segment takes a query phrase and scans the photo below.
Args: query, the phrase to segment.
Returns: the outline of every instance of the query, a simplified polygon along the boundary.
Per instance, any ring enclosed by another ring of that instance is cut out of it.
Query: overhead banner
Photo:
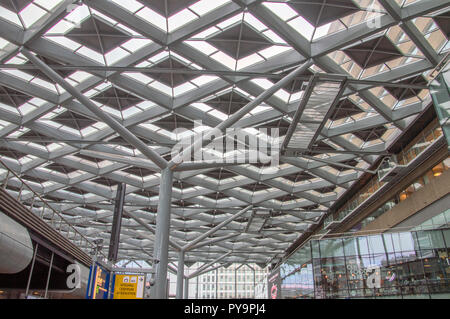
[[[115,275],[114,288],[113,299],[143,299],[145,283],[145,275],[134,275],[126,274],[124,275]]]

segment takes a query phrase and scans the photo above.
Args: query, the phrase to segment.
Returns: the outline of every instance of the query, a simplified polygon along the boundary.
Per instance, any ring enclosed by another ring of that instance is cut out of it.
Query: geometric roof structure
[[[254,140],[267,141],[277,137],[272,129],[278,129],[280,154],[276,169],[260,163],[198,167],[194,170],[175,172],[172,193],[170,231],[171,240],[182,246],[201,236],[246,207],[253,207],[207,238],[212,244],[187,252],[186,261],[212,262],[229,251],[223,262],[267,264],[281,256],[292,243],[324,218],[332,205],[384,156],[393,143],[432,101],[427,86],[430,73],[449,52],[448,27],[449,1],[406,0],[350,1],[299,1],[219,0],[215,1],[73,0],[1,0],[0,5],[0,160],[19,175],[50,205],[64,216],[78,231],[91,240],[102,238],[107,248],[110,235],[116,191],[120,183],[126,184],[119,259],[151,260],[155,236],[148,228],[155,228],[160,187],[160,169],[143,154],[52,79],[41,72],[21,51],[25,48],[42,60],[98,107],[128,130],[149,148],[169,161],[174,147],[185,136],[174,129],[199,132],[216,127],[298,67],[309,62],[308,68],[240,118],[232,127],[243,128]],[[5,189],[17,195],[18,181],[10,177]],[[177,251],[169,250],[169,261],[177,261]],[[0,181],[6,181],[7,171],[0,168]],[[40,199],[34,199],[32,208],[39,211]],[[21,200],[31,208],[32,199],[25,196]],[[200,153],[212,152],[206,144]]]

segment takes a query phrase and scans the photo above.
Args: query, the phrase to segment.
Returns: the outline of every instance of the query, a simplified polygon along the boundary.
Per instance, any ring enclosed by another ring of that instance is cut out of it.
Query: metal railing
[[[442,130],[438,124],[425,132],[421,132],[420,139],[412,145],[410,145],[407,149],[403,150],[395,156],[398,163],[403,166],[407,166],[426,149],[442,136]],[[338,218],[336,219],[327,220],[327,222],[336,221],[340,222],[353,212],[358,207],[370,197],[383,187],[387,183],[381,180],[379,176],[375,175],[353,198],[349,200],[345,206],[338,210]]]
[[[20,187],[18,192],[17,199],[20,203],[24,204],[27,200],[20,200],[25,189],[32,193],[32,197],[29,209],[32,213],[44,221],[61,235],[69,240],[77,247],[89,255],[93,252],[96,252],[106,258],[106,257],[102,252],[98,252],[97,245],[85,236],[78,230],[59,212],[49,205],[45,199],[44,199],[35,191],[17,174],[11,169],[0,159],[0,164],[7,172],[2,186],[5,191],[6,188],[11,179],[15,178],[19,181]],[[41,206],[35,208],[40,209],[39,214],[34,211],[36,199],[37,197]]]

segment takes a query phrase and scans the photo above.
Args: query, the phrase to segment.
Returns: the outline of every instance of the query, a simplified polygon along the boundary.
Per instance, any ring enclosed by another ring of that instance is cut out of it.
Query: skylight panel
[[[295,101],[297,101],[301,99],[304,93],[305,92],[301,91],[295,93],[290,96],[290,101],[288,102],[293,103]]]
[[[156,64],[160,61],[161,61],[169,56],[169,51],[164,51],[158,54],[157,54],[148,60],[154,64]]]
[[[122,29],[126,28],[124,25],[117,23],[116,21],[109,17],[94,9],[91,9],[92,15],[95,15],[101,18],[106,21],[112,25],[117,28]],[[127,28],[129,30],[131,29],[129,29]],[[90,14],[91,16],[91,13]]]
[[[169,96],[172,96],[172,88],[171,88],[168,86],[164,85],[164,84],[157,81],[153,81],[153,82],[149,84],[149,86],[154,88],[164,93]]]
[[[391,70],[422,59],[425,66],[427,59],[404,33],[398,33],[393,29],[403,29],[400,25],[394,28],[385,28],[380,34],[372,34],[372,38],[385,35],[387,30],[389,39],[402,53],[386,62],[361,67],[365,62],[345,54],[344,49],[361,44],[360,40],[350,39],[346,46],[331,53],[332,48],[325,45],[329,37],[331,47],[335,41],[332,34],[338,32],[343,36],[352,33],[351,27],[366,21],[369,17],[384,13],[369,13],[366,7],[377,0],[350,0],[343,5],[333,5],[339,1],[266,1],[255,3],[255,7],[241,8],[230,0],[213,1],[209,0],[197,0],[170,1],[128,0],[109,0],[111,5],[121,6],[111,14],[103,10],[99,14],[93,9],[83,17],[71,17],[72,21],[63,18],[45,34],[43,44],[47,40],[63,46],[59,56],[41,49],[37,52],[48,65],[82,65],[82,71],[54,68],[59,73],[63,73],[70,84],[77,86],[103,110],[130,125],[136,124],[157,140],[149,148],[164,151],[164,156],[170,149],[157,143],[182,138],[182,134],[172,134],[172,126],[191,125],[199,113],[205,114],[205,123],[222,122],[254,98],[236,85],[224,85],[222,79],[211,70],[247,70],[253,72],[277,73],[281,76],[258,79],[248,76],[249,86],[241,85],[256,95],[272,86],[291,70],[293,61],[297,53],[284,39],[283,30],[290,30],[294,33],[288,36],[309,39],[304,41],[318,41],[315,53],[329,56],[316,61],[327,70],[321,70],[314,64],[306,73],[306,77],[315,71],[326,73],[333,72],[352,76],[356,79],[373,77],[388,78],[396,77],[400,74]],[[375,132],[364,132],[361,138],[354,134],[387,121],[380,114],[355,93],[352,97],[357,106],[346,105],[341,113],[326,121],[325,129],[330,128],[330,138],[344,145],[335,147],[343,152],[374,145],[381,146],[401,134],[401,130],[389,123],[383,126],[388,130],[382,135]],[[96,140],[101,144],[116,137],[105,123],[93,121],[86,113],[62,114],[69,111],[61,106],[52,108],[52,103],[38,99],[25,97],[13,92],[18,98],[18,105],[11,107],[8,100],[4,99],[5,106],[0,105],[1,110],[11,112],[21,117],[27,113],[42,115],[36,122],[48,125],[50,130],[57,130],[67,138],[90,136],[89,140]],[[284,134],[292,120],[292,116],[305,92],[306,81],[296,79],[282,88],[269,99],[289,109],[292,115],[284,115],[275,108],[263,103],[244,116],[246,123],[254,123],[246,131],[263,139],[271,139],[270,127],[279,127]],[[194,111],[182,114],[167,114],[162,107],[148,100],[138,103],[121,103],[113,99],[127,99],[127,95],[140,88],[150,92],[168,99],[187,94],[191,103],[185,107]],[[413,21],[438,55],[450,47],[442,26],[436,26],[434,16],[443,12],[429,13]],[[175,38],[192,33],[191,38],[181,39],[176,53],[162,47],[162,53],[145,55],[145,51],[152,41],[145,38],[157,28],[161,34],[175,30],[183,30],[174,34]],[[403,92],[389,93],[382,87],[365,93],[375,94],[377,100],[393,110],[429,99],[429,93],[424,89],[412,97],[398,98]],[[62,92],[61,88],[45,77],[35,78],[39,70],[21,69],[13,71],[4,69],[2,73],[6,76],[10,74],[30,83],[24,87],[44,91],[31,85],[39,85],[47,90],[51,84],[56,92]],[[55,155],[70,160],[81,160],[77,156],[79,151],[66,143],[53,143],[46,146],[34,144],[33,147],[45,154],[47,150],[59,150]],[[112,83],[103,80],[100,73],[126,76],[125,81],[135,84],[136,89],[123,89],[124,95],[113,92],[120,89],[120,78],[112,76],[114,82],[119,81],[108,94],[99,94],[111,87]],[[46,13],[34,23],[36,30],[42,26],[51,11],[64,1],[35,0],[34,4]],[[272,199],[269,204],[276,202],[284,209],[294,209],[307,206],[315,206],[311,200],[286,198]],[[115,15],[124,17],[134,15],[142,27],[148,29],[144,36],[112,19]],[[290,187],[295,187],[328,202],[319,209],[325,209],[334,203],[330,196],[319,194],[310,187],[310,181],[299,181]],[[90,71],[89,65],[115,65],[126,68],[146,68],[127,72]],[[331,21],[319,16],[315,19],[316,10],[299,10],[302,6],[315,4],[324,11],[328,10],[327,16],[336,11],[335,20]],[[18,47],[0,38],[0,57],[11,56]],[[157,192],[159,174],[144,178],[145,187]],[[104,23],[99,41],[95,43],[97,35],[93,23],[90,28],[86,23],[91,19]],[[230,4],[227,9],[233,10],[232,18],[219,19],[220,7],[226,3]],[[117,163],[98,159],[104,169],[100,172],[114,174],[113,168]],[[325,164],[320,170],[331,172],[335,176],[349,174],[355,170],[328,169]],[[81,171],[71,175],[80,177],[73,183],[96,178],[90,173]],[[135,151],[129,147],[110,143],[108,147],[134,155]],[[7,131],[21,132],[15,124],[0,120],[0,128],[7,126]],[[227,198],[220,199],[220,205],[234,204],[245,202],[239,198]],[[264,170],[254,165],[243,165],[238,168],[259,174]],[[302,170],[294,165],[281,164],[287,175]],[[196,197],[194,193],[187,195],[194,202],[211,203],[211,198]],[[300,17],[305,19],[295,27],[302,29],[295,31],[288,25]],[[18,55],[6,63],[30,63]],[[269,169],[264,171],[264,178],[275,178],[279,175]],[[414,119],[414,110],[402,110],[408,121]],[[254,182],[243,174],[230,179],[237,181],[246,180],[249,184]],[[286,227],[300,229],[304,224],[286,222]],[[356,158],[359,168],[370,166],[362,158]],[[63,189],[68,186],[50,182],[53,186],[52,191]],[[401,5],[413,4],[416,0],[394,0]],[[259,132],[258,128],[264,125],[268,128],[269,136]],[[320,141],[330,144],[328,139],[323,140],[319,136],[317,147],[325,147]],[[150,9],[154,15],[148,20],[142,18]],[[98,195],[90,194],[101,204],[107,203]],[[258,191],[258,200],[271,191]],[[338,188],[334,191],[340,195],[345,192],[345,188]],[[196,90],[200,86],[203,94],[196,98]],[[267,13],[274,19],[260,20]],[[364,27],[360,25],[361,34],[358,39],[363,39]],[[183,44],[189,46],[188,53],[183,52]],[[46,160],[35,158],[37,166]],[[381,53],[394,52],[385,48],[380,49]],[[124,177],[126,182],[127,174],[120,172],[118,178]],[[76,208],[88,213],[92,208]],[[270,21],[279,27],[272,31]],[[130,182],[135,181],[136,175],[131,175]],[[175,68],[176,72],[161,71]],[[195,183],[196,176],[187,181]],[[346,126],[339,129],[333,129],[338,125]],[[109,211],[103,210],[102,215],[106,216]],[[89,162],[93,168],[98,169],[94,163]],[[195,203],[192,207],[205,207]],[[212,214],[199,214],[211,218]],[[349,14],[343,9],[349,9],[353,13]],[[51,61],[60,58],[64,62]],[[372,125],[371,118],[378,120]],[[208,194],[209,190],[198,187]],[[286,193],[275,189],[280,195]],[[194,125],[196,131],[203,130]],[[276,181],[284,182],[284,178],[280,178]],[[278,222],[282,222],[284,218],[277,218]],[[314,177],[318,182],[324,179]],[[356,122],[359,130],[354,129]],[[376,138],[369,134],[380,135]],[[33,164],[29,157],[26,161]],[[142,197],[135,196],[140,202]],[[41,106],[46,106],[41,110],[37,110]],[[184,135],[194,134],[188,131]],[[346,135],[339,132],[351,132]],[[331,6],[322,8],[327,3]],[[10,91],[5,85],[5,92]],[[188,191],[195,191],[195,186]],[[321,53],[322,48],[328,52]],[[199,221],[205,225],[209,222]],[[330,156],[321,155],[324,159]],[[34,170],[35,165],[29,165]],[[75,191],[71,196],[77,196]],[[252,11],[259,14],[252,15]],[[148,211],[141,212],[148,215]]]
[[[244,15],[244,21],[251,25],[252,26],[258,31],[261,32],[268,29],[261,21],[251,14],[249,13],[245,14]]]
[[[272,107],[260,105],[258,106],[250,112],[253,115],[255,115],[262,112],[267,111],[272,109]]]
[[[289,25],[293,28],[300,34],[306,38],[306,39],[311,40],[314,33],[315,29],[310,23],[301,16],[298,16],[298,17],[288,22]]]
[[[216,9],[226,3],[230,2],[230,0],[224,0],[216,1],[204,0],[197,2],[186,8],[178,12],[172,14],[169,12],[170,17],[166,17],[159,12],[157,12],[139,2],[133,0],[128,3],[128,1],[118,0],[112,0],[118,5],[165,32],[172,32],[208,13]]]
[[[242,21],[244,13],[240,13],[218,24],[217,25],[218,28],[222,30],[234,24]]]
[[[33,78],[34,77],[30,75],[21,71],[12,69],[7,69],[2,72],[8,73],[18,78],[20,78],[28,82],[32,80]]]
[[[65,146],[66,148],[66,144],[60,143],[52,143],[46,146],[46,147],[49,152],[52,152],[63,149]]]
[[[202,39],[207,38],[209,36],[217,32],[220,32],[220,29],[214,26],[202,31],[194,36],[193,39],[197,39],[195,38]]]
[[[20,136],[28,131],[28,129],[24,128],[19,128],[19,129],[11,133],[6,137],[11,138],[16,138],[20,137]],[[22,144],[26,144],[25,142]]]
[[[47,38],[49,39],[49,40],[67,48],[75,52],[80,48],[82,47],[82,45],[78,43],[63,36],[52,36]]]
[[[185,9],[180,12],[168,18],[168,24],[169,32],[172,32],[177,29],[190,22],[198,18],[197,14],[196,16],[191,10]]]
[[[154,80],[148,76],[141,73],[133,72],[124,72],[122,74],[131,78],[146,85],[152,82]]]
[[[150,109],[152,107],[156,106],[156,104],[150,101],[144,101],[136,105],[139,109],[144,110]]]
[[[6,121],[0,119],[0,127],[4,127],[8,125],[10,125],[10,123]],[[2,105],[0,102],[0,107]]]
[[[197,88],[196,86],[189,82],[187,82],[178,86],[173,89],[174,91],[174,96],[176,96],[180,95],[189,91]]]
[[[109,128],[109,127],[106,123],[100,122],[96,122],[94,123],[88,127],[82,130],[81,129],[82,136],[88,137],[90,135],[96,132],[98,132]]]
[[[268,8],[274,13],[281,19],[284,21],[291,19],[297,15],[297,13],[288,5],[284,3],[274,2],[264,2],[263,5],[264,6]]]
[[[207,105],[203,103],[192,103],[191,105],[196,108],[200,110],[205,112],[205,113],[213,109]]]
[[[79,83],[69,78],[66,79],[66,80],[70,85],[75,86],[79,84]]]
[[[86,72],[82,71],[77,71],[75,72],[69,76],[69,78],[79,83],[81,83],[84,81],[85,81],[91,77],[92,77],[92,75]]]
[[[333,23],[329,23],[327,24],[319,27],[315,29],[315,31],[313,39],[314,40],[318,39],[325,36],[329,34],[330,28],[331,28]]]
[[[158,14],[154,11],[146,7],[144,7],[144,8],[136,13],[136,17],[137,16],[161,29],[162,31],[167,32],[167,22],[165,18]]]
[[[272,46],[257,53],[260,55],[264,57],[264,59],[269,59],[275,56],[288,51],[293,49],[287,46],[283,47],[284,46]]]
[[[170,52],[170,56],[174,57],[188,65],[192,64],[192,62],[180,55],[175,52],[171,51]]]
[[[219,51],[210,56],[210,57],[219,62],[231,70],[234,70],[235,68],[236,63],[235,60],[226,54],[220,51]]]
[[[185,43],[213,59],[232,70],[240,70],[264,61],[265,57],[259,53],[268,48],[273,48],[273,50],[267,50],[263,52],[267,57],[271,57],[291,49],[284,41],[259,20],[250,13],[248,12],[238,14],[220,23],[216,27],[212,27],[195,35],[191,38],[185,41]],[[277,42],[270,41],[272,37]]]
[[[65,92],[65,91],[62,87],[58,86],[58,90],[54,83],[51,83],[36,76],[27,73],[17,69],[7,69],[2,72],[8,73],[27,82],[29,82],[44,88],[55,93],[59,94]],[[9,64],[24,64],[28,61],[23,55],[19,53],[10,59],[5,63]]]
[[[128,108],[127,109],[122,111],[124,118],[130,118],[128,117],[141,113],[143,109],[139,107],[134,107],[136,106]]]
[[[46,0],[34,0],[34,4],[38,5],[48,11],[52,11],[52,9],[53,9],[61,3],[64,1],[62,0],[54,0],[50,1]]]
[[[208,112],[208,114],[210,114],[217,118],[222,120],[227,118],[229,117],[225,114],[217,110],[214,109]]]
[[[256,64],[256,63],[264,61],[264,60],[259,54],[255,53],[251,55],[241,59],[237,61],[236,68],[236,70],[240,70],[246,67]]]
[[[283,101],[287,103],[289,102],[289,99],[291,95],[287,92],[286,91],[281,89],[282,90],[277,91],[274,95],[279,98]]]
[[[55,85],[41,79],[37,77],[34,77],[31,81],[31,83],[38,85],[56,93],[57,93],[57,91]]]
[[[6,47],[11,43],[6,40],[0,37],[0,50],[2,50],[6,48]]]
[[[194,70],[202,70],[203,68],[174,52],[170,51],[165,51],[154,56],[138,64],[138,67],[146,68],[150,68],[150,70],[143,70],[141,74],[129,72],[122,74],[129,76],[138,81],[146,85],[148,85],[170,96],[178,96],[203,85],[205,85],[217,79],[217,76],[202,75],[198,76],[187,71]],[[181,72],[172,74],[162,72],[152,71],[152,68],[158,69],[159,68],[173,68],[181,70],[186,70],[186,73]]]
[[[108,113],[109,113],[115,117],[120,118],[122,117],[122,112],[120,110],[114,109],[108,106],[109,105],[104,105],[100,108]]]
[[[111,51],[105,55],[106,64],[111,65],[112,65],[119,61],[125,57],[129,55],[129,52],[120,47]]]
[[[74,25],[71,27],[77,27],[81,24],[83,20],[90,16],[90,14],[88,6],[84,5],[80,6],[79,6],[72,11],[67,15],[63,19],[70,22]]]
[[[214,76],[206,75],[202,75],[190,81],[193,83],[198,86],[202,86],[207,84],[215,80],[219,79],[218,77]]]
[[[269,89],[272,85],[273,87],[273,83],[265,79],[259,78],[258,78],[251,80],[251,81],[259,86],[265,90]]]
[[[152,43],[152,41],[147,39],[143,39],[133,38],[135,39],[131,39],[122,45],[121,47],[133,53],[146,46]]]
[[[0,16],[5,19],[14,24],[22,28],[27,29],[33,26],[36,22],[41,20],[44,17],[50,14],[50,13],[56,6],[60,5],[63,0],[46,1],[44,0],[36,0],[33,2],[29,2],[21,3],[18,9],[21,9],[21,11],[16,13],[10,10],[10,8],[2,6],[0,12]]]
[[[152,41],[143,37],[138,33],[123,25],[117,22],[111,18],[93,9],[90,11],[86,4],[78,7],[61,20],[45,34],[46,38],[102,65],[107,64],[112,65],[147,45],[152,43]],[[100,42],[101,37],[105,38]],[[96,36],[97,32],[98,38]]]
[[[0,10],[0,17],[22,28],[23,27],[18,15],[11,11],[7,9],[2,7]]]
[[[24,165],[33,161],[39,160],[41,159],[37,157],[32,155],[27,155],[23,157],[19,160],[19,161],[21,165]]]
[[[104,65],[105,63],[104,56],[101,54],[87,47],[83,46],[81,46],[76,52],[100,64]]]
[[[148,129],[153,132],[156,132],[161,129],[157,126],[150,123],[143,123],[139,125],[147,129]]]
[[[202,41],[199,41],[194,40],[190,41],[185,41],[185,43],[201,52],[208,56],[218,51],[216,48],[206,42]],[[231,69],[234,68],[234,63],[232,67],[230,67]]]
[[[282,44],[287,45],[287,43],[279,36],[276,33],[269,29],[263,32],[261,32],[273,42],[277,44]]]
[[[195,3],[188,8],[193,11],[200,16],[202,16],[222,6],[227,3],[231,2],[231,0],[217,0],[213,1],[207,0],[202,0]]]
[[[110,0],[115,3],[121,7],[133,13],[144,7],[144,6],[142,3],[135,0]]]

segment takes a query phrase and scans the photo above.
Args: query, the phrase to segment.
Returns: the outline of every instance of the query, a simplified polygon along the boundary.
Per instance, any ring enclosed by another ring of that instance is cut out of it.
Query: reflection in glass
[[[450,267],[448,243],[450,239],[450,229],[438,229],[436,230],[418,231],[322,240],[313,240],[303,247],[292,254],[282,265],[280,269],[282,276],[282,298],[315,298],[319,299],[334,298],[450,298]]]

